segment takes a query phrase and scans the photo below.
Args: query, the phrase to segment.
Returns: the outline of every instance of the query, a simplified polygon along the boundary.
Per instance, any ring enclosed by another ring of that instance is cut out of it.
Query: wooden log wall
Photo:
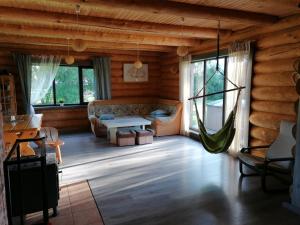
[[[159,88],[160,86],[160,93],[159,97],[162,98],[178,100],[179,98],[179,58],[176,54],[172,53],[164,53],[161,57],[161,78]]]
[[[124,55],[120,54],[111,56],[111,60],[112,92],[112,98],[121,97],[158,97],[159,92],[160,68],[160,53],[150,53],[150,52],[146,54],[140,55],[140,59],[144,64],[148,64],[148,82],[128,83],[123,82],[123,63],[133,63],[136,59],[136,54],[128,54]]]
[[[280,120],[296,121],[295,104],[298,98],[295,90],[292,76],[293,70],[293,63],[300,55],[300,26],[295,27],[267,34],[257,40],[257,47],[256,51],[252,87],[252,94],[250,122],[251,123],[250,134],[251,138],[249,143],[253,146],[271,144],[278,136]],[[258,150],[253,153],[259,156],[264,156],[265,152],[260,150]]]
[[[107,55],[111,56],[111,70],[112,92],[112,98],[121,97],[159,97],[160,85],[160,76],[161,72],[160,67],[160,53],[154,52],[141,52],[140,57],[141,61],[145,64],[148,64],[149,72],[149,82],[133,83],[125,83],[123,80],[123,63],[133,63],[136,59],[136,51],[121,51],[117,54],[115,50],[113,53],[106,52],[102,55]],[[82,131],[90,129],[87,113],[87,106],[81,106],[77,107],[56,107],[38,108],[35,112],[44,114],[43,122],[43,126],[50,126],[57,127],[59,130],[68,132],[71,131]],[[0,50],[0,70],[6,70],[15,76],[16,93],[18,105],[18,113],[21,114],[25,112],[22,107],[23,95],[22,97],[20,82],[17,75],[17,69],[10,51],[6,50]],[[82,55],[77,55],[74,59],[80,64],[86,64],[91,62],[93,55],[85,54],[83,51]],[[26,50],[26,53],[30,53],[30,50]],[[35,50],[34,54],[38,54]]]

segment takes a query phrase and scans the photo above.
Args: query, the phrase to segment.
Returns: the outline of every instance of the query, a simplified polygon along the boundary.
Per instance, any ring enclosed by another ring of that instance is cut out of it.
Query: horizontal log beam
[[[26,9],[28,10],[6,7],[0,7],[0,22],[8,24],[28,25],[49,25],[76,29],[105,32],[127,33],[136,34],[152,34],[170,36],[191,37],[209,39],[215,39],[217,36],[217,30],[213,28],[206,28],[187,26],[183,26],[167,24],[162,24],[146,22],[111,19],[100,17],[84,16],[80,16],[78,22],[77,21],[74,15],[63,13],[51,13],[43,11],[32,10]],[[232,31],[226,30],[220,30],[220,35],[225,36],[230,35]]]
[[[259,101],[253,100],[251,104],[251,109],[255,111],[266,112],[280,114],[292,115],[296,115],[295,107],[295,103],[293,102],[287,102],[269,101]]]
[[[251,138],[252,137],[269,143],[274,141],[278,135],[279,134],[279,130],[269,129],[270,128],[256,127],[252,127],[250,131]]]
[[[256,74],[269,73],[278,73],[282,72],[293,71],[293,65],[295,61],[298,58],[291,58],[289,59],[284,59],[269,61],[260,62],[256,63],[254,67],[254,71]]]
[[[265,49],[260,50],[256,52],[255,56],[255,60],[258,61],[267,61],[274,60],[291,58],[295,58],[300,57],[300,41],[297,43],[289,44],[285,44],[274,47],[272,47]]]
[[[144,35],[136,35],[124,34],[108,33],[88,31],[83,31],[67,29],[54,29],[35,26],[27,26],[11,25],[0,24],[0,34],[13,35],[17,35],[31,37],[57,38],[68,39],[66,38],[75,39],[80,39],[90,41],[94,41],[111,42],[116,44],[118,43],[145,44],[152,45],[175,46],[198,46],[202,41],[195,39],[188,39],[171,37],[167,37]]]
[[[294,122],[296,121],[296,116],[280,114],[269,113],[261,112],[254,112],[256,111],[252,112],[249,119],[250,123],[256,126],[257,126],[270,129],[275,129],[273,130],[279,129],[280,125],[280,122],[283,120]]]
[[[142,15],[157,16],[161,16],[165,15],[178,17],[179,20],[181,17],[199,19],[205,19],[227,21],[238,21],[242,23],[255,24],[270,24],[277,21],[278,17],[259,13],[249,12],[231,9],[188,4],[184,3],[155,0],[131,1],[133,0],[114,0],[110,1],[104,0],[91,0],[87,1],[69,0],[53,0],[43,1],[29,0],[25,2],[21,0],[2,0],[0,3],[3,6],[14,7],[31,8],[43,10],[49,10],[53,9],[69,11],[74,13],[75,4],[80,4],[83,15],[92,11],[101,15],[101,13],[115,12],[119,10],[138,13]]]
[[[269,48],[275,46],[283,45],[287,44],[296,43],[300,42],[300,26],[296,26],[298,27],[295,27],[289,31],[281,32],[279,32],[271,36],[267,36],[261,39],[257,42],[257,47],[260,48]]]
[[[67,51],[68,40],[62,38],[58,38],[33,37],[14,35],[8,35],[2,34],[0,37],[0,43],[6,43],[11,45],[9,46],[13,46],[13,44],[16,44],[16,47],[23,47],[17,45],[23,45],[42,46],[46,49],[50,47],[54,49],[64,50]],[[93,52],[97,52],[105,50],[128,50],[132,51],[136,54],[137,45],[130,43],[116,43],[100,41],[94,41],[88,40],[90,41],[86,41],[87,47],[86,51]],[[164,46],[154,45],[150,45],[140,44],[139,47],[140,51],[149,51],[164,52],[168,52],[175,51],[175,47]],[[70,45],[72,44],[73,40],[70,40]],[[72,53],[72,49],[70,46],[70,50]]]
[[[227,48],[230,43],[235,41],[256,39],[256,38],[270,33],[281,32],[287,29],[298,26],[300,25],[300,14],[295,15],[284,18],[280,20],[276,23],[269,26],[264,26],[263,28],[260,26],[251,27],[246,29],[234,32],[228,37],[222,37],[221,35],[220,46],[222,48]],[[213,40],[205,40],[207,41],[203,41],[201,45],[192,49],[191,48],[191,53],[194,54],[203,54],[204,52],[208,52],[212,50],[216,49],[216,42]]]
[[[255,76],[253,78],[253,86],[255,87],[259,86],[263,87],[270,86],[276,86],[280,87],[285,86],[295,86],[295,84],[293,80],[293,71],[286,71],[288,72],[284,72],[276,73],[278,72],[271,73],[255,74]]]
[[[256,87],[252,89],[251,93],[254,100],[260,100],[273,101],[290,102],[294,102],[299,98],[296,91],[294,87]]]

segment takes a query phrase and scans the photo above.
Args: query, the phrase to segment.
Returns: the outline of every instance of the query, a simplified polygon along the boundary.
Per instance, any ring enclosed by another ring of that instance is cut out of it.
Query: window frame
[[[203,57],[196,57],[192,60],[191,64],[199,62],[203,62],[203,84],[205,84],[206,76],[207,61],[212,60],[217,60],[217,57],[213,54],[208,54],[210,55],[206,55]],[[224,58],[224,77],[223,82],[224,84],[223,87],[225,91],[227,87],[226,77],[227,79],[228,59],[228,55],[224,53],[219,56],[219,60],[220,59]],[[222,126],[223,126],[225,121],[226,103],[226,94],[224,93],[223,101],[222,114]],[[193,109],[193,104],[191,100],[190,107],[190,113],[189,130],[196,132],[199,132],[199,129],[195,129],[195,128],[191,126],[191,121]],[[203,107],[202,114],[203,122],[205,125],[205,98],[203,98],[202,105],[202,109]],[[193,82],[194,80],[192,74],[190,75],[192,76],[190,80],[191,84],[190,85],[191,89],[191,93],[193,93],[194,84]],[[203,95],[205,95],[205,87],[203,90]]]
[[[93,69],[93,67],[92,66],[80,65],[73,65],[61,64],[58,66],[73,67],[77,67],[78,71],[78,75],[79,83],[78,82],[79,88],[79,99],[80,101],[81,102],[72,104],[64,103],[64,106],[79,106],[86,105],[90,102],[84,102],[83,89],[83,69]],[[53,94],[53,104],[34,104],[33,107],[54,107],[58,106],[61,107],[57,101],[56,96],[56,88],[55,79],[54,79],[51,86]]]

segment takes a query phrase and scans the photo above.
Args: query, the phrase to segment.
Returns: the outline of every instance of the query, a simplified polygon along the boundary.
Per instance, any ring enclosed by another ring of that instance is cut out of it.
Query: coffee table
[[[108,132],[108,137],[110,141],[110,143],[116,144],[117,143],[116,136],[117,129],[123,127],[129,127],[140,126],[144,130],[146,125],[151,125],[151,121],[143,118],[141,117],[136,116],[128,117],[130,116],[126,117],[116,117],[115,119],[111,120],[101,120],[101,123],[107,128]]]

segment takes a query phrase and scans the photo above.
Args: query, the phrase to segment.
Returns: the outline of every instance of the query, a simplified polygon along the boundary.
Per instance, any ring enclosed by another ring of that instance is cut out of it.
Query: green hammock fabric
[[[211,134],[207,133],[206,129],[203,123],[200,118],[196,102],[194,99],[195,110],[196,108],[196,113],[199,129],[199,137],[202,144],[207,151],[211,153],[219,153],[227,151],[233,140],[235,133],[235,128],[234,126],[237,103],[234,108],[228,117],[223,127],[217,132],[213,134]]]

